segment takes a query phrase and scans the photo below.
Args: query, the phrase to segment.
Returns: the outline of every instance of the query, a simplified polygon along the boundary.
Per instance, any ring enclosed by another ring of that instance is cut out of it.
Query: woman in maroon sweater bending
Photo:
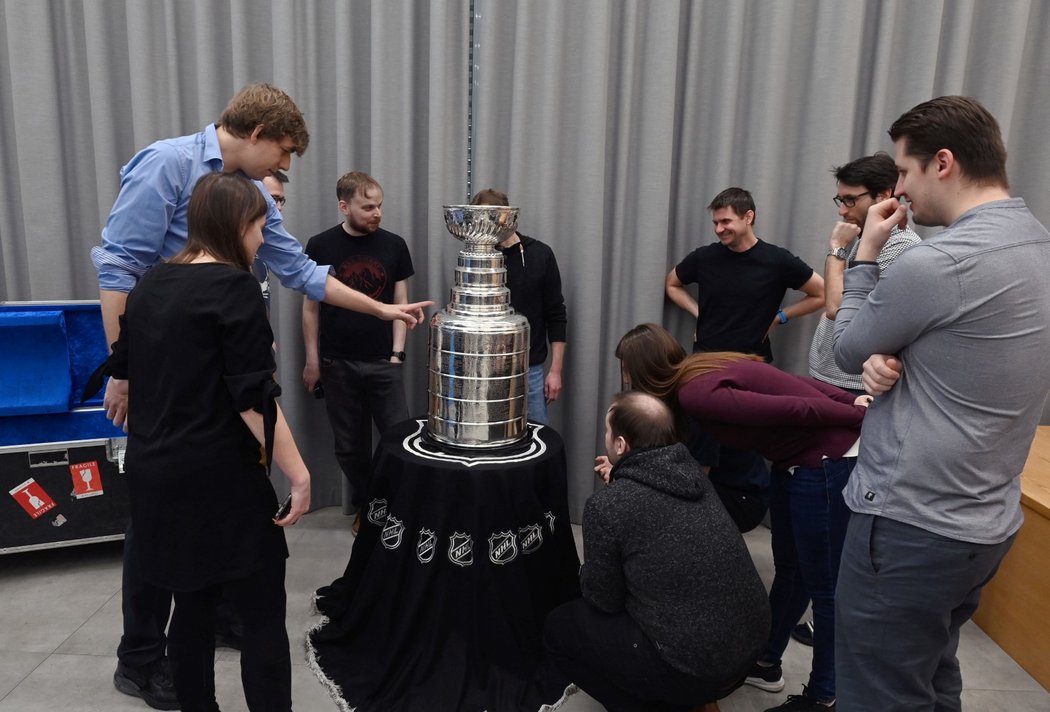
[[[801,696],[792,695],[782,708],[794,710],[821,709],[834,703],[834,590],[849,511],[840,494],[855,463],[861,425],[870,396],[856,396],[814,379],[787,374],[754,355],[731,352],[697,353],[680,360],[681,349],[669,332],[654,324],[642,324],[628,333],[632,340],[641,340],[644,348],[621,349],[621,366],[625,381],[669,402],[725,445],[755,450],[773,463],[770,499],[770,514],[775,573],[770,593],[772,625],[766,649],[748,679],[748,683],[774,693],[784,688],[780,662],[792,630],[812,598],[815,630],[813,664],[809,682]]]

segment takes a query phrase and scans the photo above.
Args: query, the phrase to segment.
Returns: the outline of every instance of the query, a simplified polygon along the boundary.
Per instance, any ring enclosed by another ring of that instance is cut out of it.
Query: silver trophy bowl
[[[471,244],[494,246],[508,237],[517,229],[518,207],[479,205],[450,205],[443,207],[446,226],[449,232],[455,237]]]
[[[518,209],[514,207],[494,206],[453,205],[444,207],[446,226],[451,234],[466,243],[458,258],[450,303],[433,317],[430,324],[428,434],[439,443],[460,448],[499,448],[517,443],[527,435],[527,385],[529,350],[529,325],[527,319],[511,309],[502,254],[494,247],[516,230]]]

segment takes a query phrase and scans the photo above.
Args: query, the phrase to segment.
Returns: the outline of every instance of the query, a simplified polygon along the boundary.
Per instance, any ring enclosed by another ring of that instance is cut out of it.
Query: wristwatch
[[[396,358],[403,362],[406,360],[407,355],[405,351],[393,351],[390,358]]]
[[[846,261],[848,256],[847,249],[843,247],[839,247],[834,249],[829,249],[826,256],[832,256],[836,258],[841,260]]]

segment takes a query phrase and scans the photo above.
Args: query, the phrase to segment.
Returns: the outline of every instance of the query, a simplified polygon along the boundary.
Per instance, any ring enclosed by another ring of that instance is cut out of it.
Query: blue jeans
[[[822,467],[795,469],[793,474],[774,468],[771,479],[770,506],[771,537],[775,572],[770,594],[772,621],[770,635],[763,661],[779,663],[793,630],[811,599],[813,604],[814,630],[813,662],[809,683],[809,693],[820,702],[835,700],[834,601],[840,560],[850,513],[841,494],[855,463],[855,458],[824,460]]]
[[[527,396],[528,420],[545,425],[549,423],[544,391],[544,383],[545,377],[543,364],[529,366]]]

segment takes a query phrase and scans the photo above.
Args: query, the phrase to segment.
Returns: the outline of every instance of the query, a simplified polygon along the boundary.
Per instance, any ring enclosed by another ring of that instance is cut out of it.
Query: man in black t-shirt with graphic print
[[[393,324],[371,316],[304,299],[303,326],[306,360],[302,381],[309,392],[323,382],[327,411],[334,435],[336,459],[352,487],[351,502],[359,510],[352,527],[355,535],[360,524],[360,510],[371,478],[372,422],[381,433],[394,424],[409,418],[401,365],[405,358],[406,329],[404,323]],[[304,252],[319,264],[331,265],[331,273],[343,283],[385,304],[408,304],[408,279],[415,273],[406,243],[400,236],[379,228],[384,191],[376,180],[364,172],[350,172],[337,181],[337,195],[344,222],[311,238]]]

